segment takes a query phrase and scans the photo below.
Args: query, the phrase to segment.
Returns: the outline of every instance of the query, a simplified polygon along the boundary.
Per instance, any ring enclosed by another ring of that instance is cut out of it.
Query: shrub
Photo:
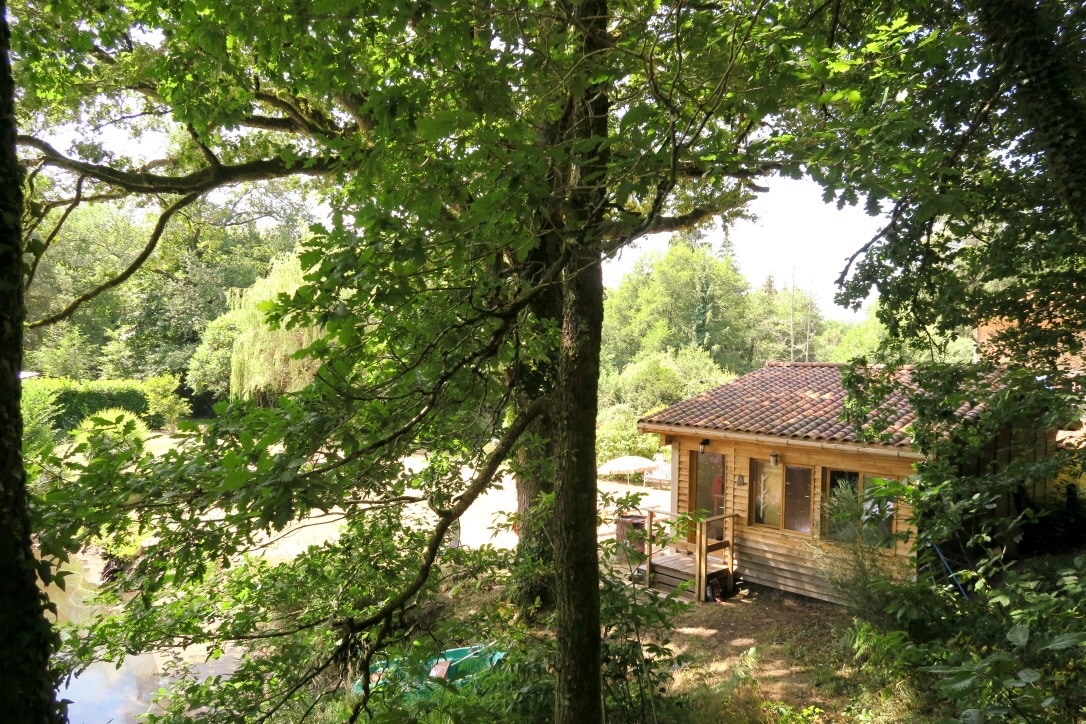
[[[188,366],[187,383],[198,393],[208,391],[218,400],[227,400],[230,392],[231,362],[235,342],[241,330],[238,321],[239,313],[235,310],[226,313],[208,324],[202,336],[201,342],[191,358]]]
[[[22,386],[21,407],[24,428],[23,451],[25,457],[31,457],[48,446],[55,438],[55,421],[59,411],[56,399],[58,390],[50,387],[25,381]]]
[[[616,405],[601,411],[597,431],[597,455],[599,460],[603,461],[626,455],[636,455],[652,458],[662,450],[657,436],[643,435],[638,432],[636,423],[639,416],[633,409],[626,405]]]
[[[110,408],[120,408],[138,415],[144,415],[147,411],[147,403],[137,381],[77,381],[64,378],[43,378],[30,381],[35,386],[39,386],[54,393],[58,409],[53,428],[59,432],[68,432],[74,430],[88,415]]]
[[[108,449],[115,449],[122,446],[138,446],[148,439],[150,431],[146,423],[130,411],[119,408],[109,408],[92,414],[83,420],[73,432],[76,445],[88,445],[84,454],[89,458]]]
[[[78,379],[85,379],[95,376],[94,360],[101,358],[97,348],[77,326],[68,321],[62,321],[47,328],[41,340],[35,346],[28,343],[24,369],[31,369],[53,377],[68,377]]]
[[[162,375],[144,380],[141,386],[147,402],[148,411],[145,419],[152,428],[159,429],[168,425],[172,426],[181,418],[187,416],[191,413],[191,404],[176,393],[180,385],[178,377],[171,375]]]
[[[936,641],[929,644],[931,658],[942,662],[926,670],[938,676],[937,689],[963,711],[962,719],[1055,722],[1078,720],[1086,709],[1086,667],[1083,656],[1086,646],[1086,636],[1081,623],[1086,606],[1086,556],[1080,555],[1047,567],[1025,564],[1021,570],[1009,569],[998,587],[978,587],[973,606],[963,607],[957,622],[961,634],[951,642]]]
[[[886,516],[881,511],[877,490],[860,495],[853,484],[843,484],[823,499],[823,538],[808,544],[819,567],[833,586],[836,594],[851,608],[878,627],[890,630],[911,626],[916,618],[926,618],[925,605],[933,604],[929,587],[924,582],[918,588],[907,585],[912,575],[911,562],[886,548],[895,544],[896,538],[886,532]],[[919,596],[919,606],[913,606],[915,596]]]
[[[177,379],[171,375],[144,380],[109,380],[79,381],[61,378],[35,378],[24,382],[24,395],[52,395],[57,408],[52,427],[54,431],[62,433],[72,431],[86,418],[98,412],[112,408],[125,410],[138,416],[152,429],[158,429],[188,413],[187,403],[176,395]]]

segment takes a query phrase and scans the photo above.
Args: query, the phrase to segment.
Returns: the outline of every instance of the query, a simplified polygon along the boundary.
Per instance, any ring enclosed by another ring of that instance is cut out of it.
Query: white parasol
[[[629,476],[635,473],[655,471],[659,463],[644,457],[628,455],[619,457],[606,462],[597,469],[597,473],[602,476],[615,475],[624,475]]]

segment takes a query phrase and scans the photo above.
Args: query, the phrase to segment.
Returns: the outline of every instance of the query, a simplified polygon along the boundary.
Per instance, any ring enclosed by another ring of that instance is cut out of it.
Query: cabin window
[[[869,545],[886,548],[894,547],[893,523],[894,511],[894,501],[892,497],[878,495],[878,485],[884,478],[859,471],[825,469],[823,475],[823,486],[822,537],[839,542],[859,542]]]
[[[753,499],[752,511],[753,523],[780,528],[782,505],[781,493],[782,487],[782,470],[778,467],[772,467],[768,461],[757,460],[751,459],[750,464],[750,470],[751,492]]]
[[[750,464],[752,523],[803,533],[811,533],[812,513],[811,509],[813,470],[808,467],[789,465],[773,465],[768,461],[751,459]]]

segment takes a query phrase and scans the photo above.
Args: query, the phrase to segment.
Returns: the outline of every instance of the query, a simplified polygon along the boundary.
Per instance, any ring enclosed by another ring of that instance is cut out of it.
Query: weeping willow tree
[[[300,263],[295,255],[276,260],[268,274],[232,300],[229,315],[237,331],[230,358],[230,397],[251,399],[262,405],[271,405],[280,394],[300,390],[313,380],[318,365],[312,358],[298,356],[298,352],[306,348],[320,336],[315,327],[273,325],[266,319],[266,307],[282,294],[291,295],[302,285],[303,275]]]

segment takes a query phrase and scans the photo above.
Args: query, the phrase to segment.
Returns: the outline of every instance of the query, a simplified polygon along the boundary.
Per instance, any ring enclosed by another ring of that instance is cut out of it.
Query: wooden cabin
[[[924,457],[912,450],[908,430],[917,417],[904,391],[892,390],[867,420],[881,442],[868,442],[841,416],[846,402],[842,365],[826,363],[768,363],[766,367],[638,420],[639,432],[658,434],[672,449],[671,510],[679,514],[699,511],[705,519],[671,550],[650,555],[647,564],[650,581],[664,581],[664,589],[692,579],[699,599],[715,576],[730,582],[736,573],[748,581],[828,601],[841,600],[826,571],[854,565],[857,548],[873,555],[884,569],[910,576],[912,569],[911,509],[902,501],[866,495],[881,480],[904,480],[914,474],[914,465]],[[1006,428],[987,444],[976,460],[958,462],[964,474],[982,475],[1015,459],[1039,460],[1054,453],[1056,434],[1025,423],[1017,429]],[[1058,492],[1060,481],[1024,482],[1016,496],[1006,496],[994,514],[1010,516]],[[860,520],[845,524],[826,514],[826,501],[850,495],[861,512]],[[953,415],[962,420],[977,419],[982,406],[963,401]],[[894,373],[907,386],[912,382],[910,367]],[[1008,539],[1007,548],[1011,551],[1017,543]]]
[[[869,502],[863,532],[836,530],[823,513],[823,501],[846,485],[860,495],[876,479],[906,479],[921,456],[912,451],[906,429],[915,416],[904,400],[890,400],[884,443],[862,442],[856,430],[840,418],[845,400],[841,365],[822,363],[770,363],[766,366],[638,421],[639,432],[658,434],[672,449],[672,510],[680,513],[700,510],[708,519],[677,552],[659,553],[649,562],[666,576],[677,555],[691,554],[687,567],[700,569],[694,589],[699,592],[716,571],[730,577],[733,568],[744,580],[824,600],[840,600],[820,561],[838,551],[844,559],[845,541],[860,534],[890,565],[910,562],[909,511],[900,501]],[[716,550],[718,562],[698,563],[697,558]]]

